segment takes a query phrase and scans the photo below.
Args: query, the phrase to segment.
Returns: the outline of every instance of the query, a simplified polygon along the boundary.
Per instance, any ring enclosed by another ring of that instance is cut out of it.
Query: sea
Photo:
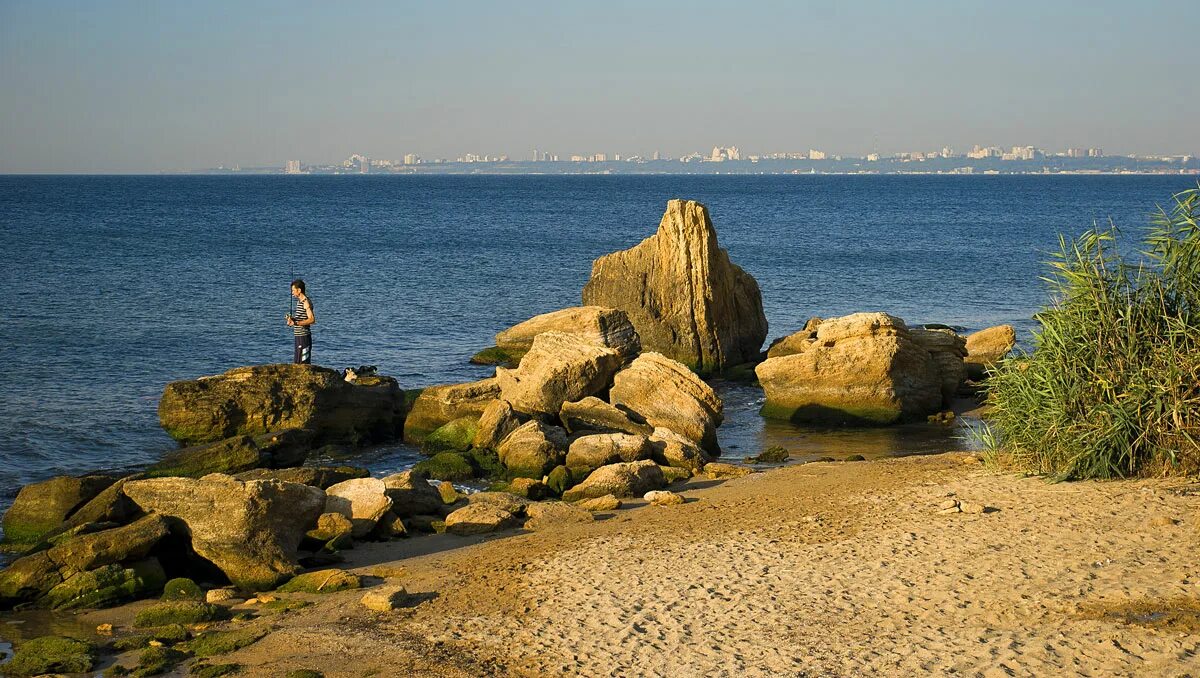
[[[250,364],[291,361],[289,281],[305,279],[315,306],[314,362],[333,368],[373,364],[408,388],[483,378],[492,370],[467,363],[501,329],[540,313],[578,304],[595,257],[632,246],[654,233],[669,198],[695,199],[708,205],[722,247],[759,282],[772,339],[800,329],[808,318],[886,310],[912,323],[944,323],[968,332],[1000,323],[1015,324],[1028,347],[1036,311],[1048,302],[1044,263],[1058,247],[1058,239],[1113,222],[1135,237],[1155,209],[1197,182],[1185,176],[895,176],[811,175],[733,176],[3,176],[0,184],[0,511],[24,484],[59,474],[138,468],[175,447],[157,424],[156,406],[165,384]],[[972,445],[963,428],[922,425],[877,430],[825,431],[763,421],[757,414],[763,392],[753,386],[716,382],[728,414],[719,434],[725,456],[736,460],[778,443],[798,459],[938,452]],[[364,451],[338,463],[361,463],[379,474],[404,468],[420,457],[411,447],[394,445]]]

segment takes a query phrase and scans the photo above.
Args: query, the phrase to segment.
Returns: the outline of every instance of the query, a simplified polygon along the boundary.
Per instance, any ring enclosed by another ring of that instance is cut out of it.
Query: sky
[[[1200,89],[1195,87],[1200,1],[1098,1],[711,2],[461,2],[235,2],[0,0],[0,173],[113,173],[170,171],[225,166],[280,166],[290,158],[313,164],[339,161],[354,153],[398,161],[405,153],[452,159],[470,152],[528,159],[535,148],[561,155],[602,153],[679,155],[733,144],[748,153],[819,150],[846,155],[996,146],[1100,147],[1110,154],[1200,153]]]

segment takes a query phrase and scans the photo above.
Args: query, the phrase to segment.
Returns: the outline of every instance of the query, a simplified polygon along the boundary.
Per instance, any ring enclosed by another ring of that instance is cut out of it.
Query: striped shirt
[[[293,326],[295,336],[307,336],[311,334],[310,326],[306,325],[303,326],[298,323],[305,321],[309,318],[308,312],[303,301],[299,301],[297,305],[296,311],[293,316],[293,319],[296,324]],[[311,299],[307,299],[311,307]]]

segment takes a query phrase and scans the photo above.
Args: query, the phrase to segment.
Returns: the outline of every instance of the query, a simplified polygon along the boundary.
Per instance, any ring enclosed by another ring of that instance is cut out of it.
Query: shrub
[[[1172,211],[1159,209],[1143,242],[1143,254],[1132,262],[1123,250],[1116,227],[1092,230],[1072,242],[1060,237],[1060,251],[1050,263],[1051,305],[1035,316],[1042,328],[1034,334],[1034,351],[1006,361],[997,367],[988,382],[990,412],[988,428],[980,433],[989,463],[1056,479],[1108,478],[1195,472],[1200,466],[1200,216],[1200,188],[1175,195]]]

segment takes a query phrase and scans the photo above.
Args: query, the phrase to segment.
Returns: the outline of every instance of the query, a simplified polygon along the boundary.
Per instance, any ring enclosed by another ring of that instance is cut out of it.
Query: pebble
[[[946,514],[957,513],[961,512],[960,508],[956,504],[955,506],[938,510],[937,513],[940,514]]]
[[[681,495],[670,491],[655,490],[646,493],[643,498],[651,504],[658,506],[678,505],[686,502]]]
[[[379,612],[388,612],[402,608],[407,597],[407,591],[403,586],[391,585],[369,590],[360,600],[361,604],[371,610]]]
[[[985,506],[979,503],[967,502],[964,501],[959,504],[960,509],[963,513],[976,514],[980,514],[985,512]]]
[[[959,505],[958,501],[954,499],[948,499],[943,501],[937,505],[937,510],[941,511],[945,511],[949,509],[956,509]]]
[[[1156,516],[1150,520],[1150,525],[1154,527],[1166,527],[1173,526],[1179,523],[1177,519],[1167,516]]]
[[[106,624],[101,624],[96,627],[96,633],[103,635],[112,635],[113,631],[113,625],[110,623],[104,623]]]
[[[238,598],[236,590],[231,588],[217,588],[206,591],[206,602],[213,603],[223,602],[233,600]]]

